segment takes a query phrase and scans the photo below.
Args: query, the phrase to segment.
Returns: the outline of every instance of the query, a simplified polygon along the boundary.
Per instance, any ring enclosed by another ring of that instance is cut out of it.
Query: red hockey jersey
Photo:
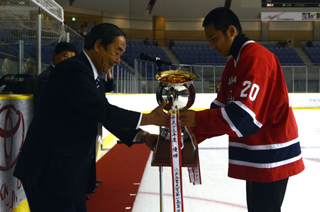
[[[234,178],[257,182],[274,182],[298,174],[304,170],[304,165],[302,159],[297,126],[292,109],[289,105],[288,93],[285,81],[280,64],[275,55],[259,44],[253,41],[247,41],[242,47],[236,59],[232,58],[228,61],[222,76],[220,89],[217,97],[211,105],[211,109],[196,112],[196,127],[192,128],[198,142],[217,135],[229,134],[229,165],[228,176]]]

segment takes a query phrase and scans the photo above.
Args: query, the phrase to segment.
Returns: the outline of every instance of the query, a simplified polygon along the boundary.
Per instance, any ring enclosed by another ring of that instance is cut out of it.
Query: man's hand
[[[181,127],[185,127],[184,126],[188,127],[192,127],[196,126],[196,121],[195,117],[196,115],[196,111],[190,110],[184,110],[186,111],[181,111],[179,117],[179,122]]]
[[[148,148],[152,151],[153,151],[156,145],[158,139],[158,135],[152,134],[149,133],[142,130],[141,130],[138,135],[136,139],[141,142],[147,145]]]
[[[147,125],[165,126],[168,127],[169,125],[169,115],[163,111],[164,108],[167,103],[165,99],[161,104],[148,114],[143,114],[140,126]]]
[[[144,142],[151,151],[153,151],[156,145],[158,139],[158,135],[152,134],[147,134],[145,138],[145,141]]]
[[[110,80],[112,79],[112,75],[111,70],[110,68],[106,74],[109,81]]]

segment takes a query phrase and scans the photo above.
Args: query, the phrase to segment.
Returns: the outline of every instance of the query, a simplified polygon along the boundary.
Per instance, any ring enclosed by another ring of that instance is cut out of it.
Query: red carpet
[[[97,163],[97,177],[103,180],[96,189],[96,193],[89,195],[91,199],[86,201],[87,205],[87,212],[131,212],[139,187],[144,171],[148,159],[151,151],[143,144],[135,144],[129,148],[124,144],[117,144],[105,154]],[[134,194],[136,195],[129,195]]]

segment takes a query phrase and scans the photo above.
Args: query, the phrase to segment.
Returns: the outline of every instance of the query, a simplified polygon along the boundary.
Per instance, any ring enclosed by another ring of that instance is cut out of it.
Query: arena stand
[[[312,47],[308,47],[305,42],[303,43],[302,44],[302,48],[306,54],[307,54],[309,58],[314,64],[315,65],[320,66],[320,43],[314,43]]]
[[[145,77],[148,79],[146,80],[151,80],[155,77],[153,73],[157,73],[157,65],[153,62],[140,60],[140,54],[143,53],[147,54],[150,56],[154,57],[158,57],[164,60],[172,62],[171,61],[171,60],[162,48],[161,46],[156,46],[152,44],[148,46],[144,45],[143,41],[141,40],[127,40],[127,43],[126,50],[121,58],[125,61],[131,66],[133,67],[138,66],[146,66],[148,71],[144,72],[146,71],[141,72],[141,77]],[[162,71],[171,69],[176,67],[170,67],[166,65],[162,65],[161,70],[162,68]],[[137,61],[135,64],[135,60]]]
[[[172,51],[182,64],[190,64],[213,65],[226,65],[227,59],[220,56],[214,49],[210,48],[209,43],[196,43],[176,42],[174,47],[172,47]],[[304,65],[304,63],[293,47],[282,47],[278,48],[276,43],[260,43],[276,55],[280,61],[281,65],[288,65],[292,66],[299,65],[297,66]]]
[[[227,61],[227,59],[220,56],[214,49],[210,48],[210,47],[209,43],[192,43],[180,42],[176,42],[174,47],[173,45],[172,50],[172,51],[182,64],[203,64],[201,65],[208,64],[225,65]]]
[[[259,43],[264,46],[269,50],[276,55],[280,62],[282,66],[300,66],[305,65],[303,61],[298,54],[294,48],[295,47],[288,46],[290,47],[277,47],[277,43]]]

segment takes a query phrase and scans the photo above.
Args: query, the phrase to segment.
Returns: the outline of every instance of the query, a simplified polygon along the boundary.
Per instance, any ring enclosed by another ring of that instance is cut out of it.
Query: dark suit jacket
[[[115,83],[113,79],[114,78],[110,79],[109,78],[106,82],[103,78],[101,81],[101,83],[103,83],[105,87],[105,92],[110,92],[114,90],[115,88]]]
[[[140,129],[135,129],[141,113],[125,110],[110,104],[106,98],[102,95],[103,92],[97,90],[91,66],[83,52],[78,55],[59,63],[49,77],[43,95],[29,127],[26,138],[24,143],[13,175],[20,179],[23,185],[34,186],[41,186],[57,193],[64,194],[67,198],[71,198],[80,195],[84,196],[88,181],[90,169],[93,163],[94,158],[95,140],[97,133],[97,123],[101,122],[104,127],[129,146],[133,145],[132,141]],[[103,82],[99,89],[104,89]]]
[[[40,96],[41,96],[44,91],[45,86],[49,75],[54,68],[51,64],[47,69],[38,76],[35,82],[34,89],[33,97],[34,109],[35,110],[37,109],[37,105],[39,101]]]
[[[54,69],[53,65],[51,64],[48,68],[39,75],[36,79],[34,87],[33,95],[34,111],[38,110],[37,109],[38,103],[41,95],[43,94],[45,86],[47,82],[47,80],[50,74]],[[110,92],[114,90],[115,86],[115,84],[113,78],[110,80],[106,81],[102,79],[101,78],[101,83],[104,84],[105,88],[105,92]]]

